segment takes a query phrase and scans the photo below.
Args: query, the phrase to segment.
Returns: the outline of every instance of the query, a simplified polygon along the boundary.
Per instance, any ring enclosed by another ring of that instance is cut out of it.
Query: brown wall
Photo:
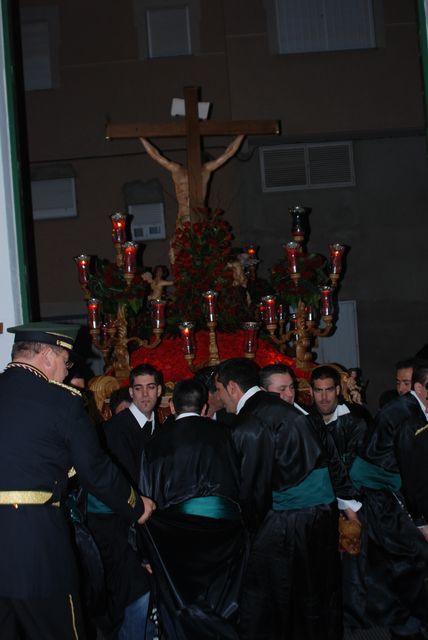
[[[174,227],[175,207],[171,177],[148,158],[137,141],[104,141],[105,122],[168,121],[172,97],[181,97],[183,86],[201,86],[202,98],[213,103],[212,119],[279,119],[282,123],[283,141],[353,139],[358,183],[355,188],[272,194],[262,194],[257,151],[248,163],[234,159],[214,176],[209,205],[223,207],[235,228],[238,244],[257,239],[267,266],[281,254],[281,242],[288,239],[287,207],[297,203],[313,207],[311,249],[324,251],[328,242],[337,238],[352,247],[341,295],[358,301],[362,367],[370,380],[373,406],[379,392],[392,383],[394,360],[409,355],[426,342],[426,287],[424,251],[428,197],[426,149],[422,133],[425,127],[415,4],[406,0],[378,1],[380,47],[374,50],[280,56],[272,53],[268,35],[266,9],[270,0],[200,0],[200,49],[195,56],[139,61],[132,0],[94,0],[52,1],[20,0],[21,7],[58,6],[60,20],[59,89],[26,93],[30,159],[34,164],[68,162],[75,168],[79,217],[73,220],[36,222],[35,226],[41,307],[45,314],[83,310],[72,257],[82,251],[113,257],[108,216],[124,206],[121,185],[132,180],[158,178],[163,185],[169,234]],[[167,260],[167,241],[148,242],[144,262],[150,266]],[[183,141],[177,140],[154,140],[174,160],[184,162]],[[205,146],[214,156],[219,154],[229,139],[208,139]],[[264,145],[273,140],[263,137]],[[414,254],[409,248],[415,240]]]

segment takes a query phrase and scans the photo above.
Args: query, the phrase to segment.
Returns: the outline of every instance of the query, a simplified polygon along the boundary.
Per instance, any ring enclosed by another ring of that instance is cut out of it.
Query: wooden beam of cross
[[[188,219],[192,219],[192,212],[195,208],[204,206],[207,186],[207,176],[203,169],[209,164],[202,165],[201,148],[202,136],[276,134],[280,132],[279,122],[274,120],[200,121],[198,117],[198,89],[194,87],[184,87],[185,119],[162,123],[108,124],[106,130],[106,138],[110,140],[117,139],[126,139],[156,137],[186,137],[187,157],[187,168],[185,172]],[[171,170],[176,187],[176,192],[179,203],[179,219],[180,217],[180,198],[183,194],[179,190],[183,182],[183,173],[180,177],[181,183],[179,188],[176,176],[176,169],[181,166],[167,161],[163,165]],[[152,149],[151,155],[159,162],[165,159],[148,144],[143,143],[147,150]]]

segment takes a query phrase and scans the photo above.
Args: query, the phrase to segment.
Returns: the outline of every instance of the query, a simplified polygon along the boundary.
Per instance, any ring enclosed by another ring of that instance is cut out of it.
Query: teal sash
[[[273,492],[272,497],[273,501],[272,508],[275,511],[289,510],[322,505],[323,504],[329,504],[335,500],[335,496],[327,467],[314,470],[298,485],[279,492]]]
[[[357,456],[352,465],[349,473],[351,480],[356,488],[365,487],[371,489],[386,489],[395,492],[399,491],[401,487],[401,477],[399,473],[388,471]]]
[[[99,500],[94,496],[92,494],[88,494],[87,499],[87,512],[97,514],[110,514],[114,512],[106,505]]]
[[[171,511],[181,513],[217,519],[240,520],[240,508],[238,504],[227,498],[220,496],[207,496],[189,499],[177,504],[168,507],[167,511]]]

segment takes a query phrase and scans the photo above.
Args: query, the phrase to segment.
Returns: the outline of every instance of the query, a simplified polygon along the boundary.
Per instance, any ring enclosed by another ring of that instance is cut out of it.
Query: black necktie
[[[144,434],[147,438],[151,437],[152,433],[152,423],[149,419],[145,424],[142,430]]]

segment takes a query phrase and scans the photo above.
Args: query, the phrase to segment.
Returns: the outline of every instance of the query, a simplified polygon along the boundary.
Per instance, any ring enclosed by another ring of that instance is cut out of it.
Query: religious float
[[[115,253],[114,261],[84,254],[75,257],[79,280],[87,303],[89,331],[94,345],[103,355],[106,375],[97,377],[91,385],[100,408],[112,387],[127,383],[130,368],[147,361],[163,372],[167,396],[177,380],[192,376],[201,366],[213,366],[230,357],[252,357],[261,366],[278,362],[291,366],[295,371],[301,391],[308,393],[307,379],[313,366],[312,349],[318,337],[330,336],[334,329],[333,299],[341,276],[345,247],[339,243],[330,244],[328,257],[307,252],[309,209],[299,206],[291,207],[291,240],[284,245],[285,257],[272,267],[268,278],[258,277],[258,247],[253,245],[243,248],[233,247],[233,230],[220,210],[212,211],[206,206],[209,173],[219,167],[237,151],[244,133],[278,133],[279,127],[275,121],[223,123],[200,122],[197,116],[197,89],[188,88],[184,91],[186,119],[166,126],[141,124],[108,126],[107,138],[139,137],[150,156],[171,172],[175,184],[178,207],[176,230],[170,241],[171,280],[167,267],[160,265],[151,270],[144,266],[141,252],[142,246],[128,239],[129,215],[118,212],[111,215],[111,230]],[[146,139],[146,135],[187,136],[188,164],[184,167],[166,159]],[[224,130],[238,136],[218,159],[201,165],[201,135],[215,135]]]

